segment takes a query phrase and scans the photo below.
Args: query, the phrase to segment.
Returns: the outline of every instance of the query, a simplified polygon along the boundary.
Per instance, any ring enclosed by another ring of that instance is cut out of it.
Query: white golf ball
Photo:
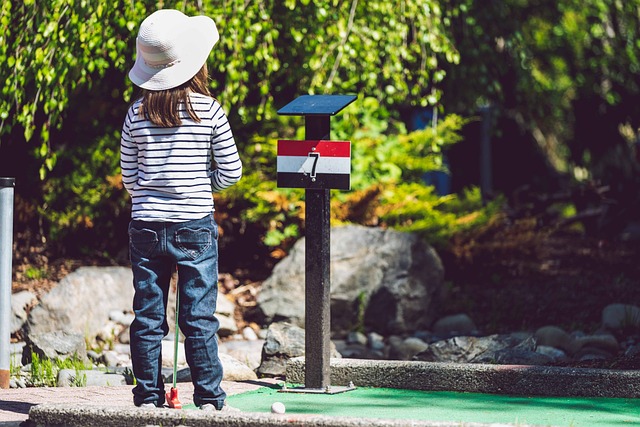
[[[283,403],[279,402],[274,402],[271,407],[271,412],[277,414],[284,414],[286,411],[285,405]]]

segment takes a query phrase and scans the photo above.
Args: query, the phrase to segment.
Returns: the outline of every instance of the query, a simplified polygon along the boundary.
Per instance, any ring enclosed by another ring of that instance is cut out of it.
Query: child
[[[178,266],[179,327],[185,337],[184,346],[194,386],[193,402],[202,409],[223,410],[226,395],[221,386],[223,374],[219,357],[216,333],[220,324],[214,315],[217,295],[218,229],[214,219],[212,191],[220,191],[237,182],[242,176],[242,166],[227,118],[219,103],[209,95],[206,61],[219,36],[214,21],[205,16],[189,17],[176,10],[159,10],[146,18],[141,24],[136,42],[137,56],[128,78],[142,89],[142,97],[131,104],[124,122],[121,140],[121,164],[123,184],[132,197],[132,220],[129,226],[130,250],[135,292],[133,304],[135,319],[131,325],[130,340],[133,370],[137,383],[133,390],[135,406],[160,407],[166,401],[162,374],[161,340],[169,331],[166,314],[170,277]],[[210,171],[213,163],[218,167]]]

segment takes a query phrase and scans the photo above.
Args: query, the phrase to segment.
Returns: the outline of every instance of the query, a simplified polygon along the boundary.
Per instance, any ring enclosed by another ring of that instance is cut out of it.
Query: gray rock
[[[26,346],[28,345],[24,342],[18,342],[14,343],[10,343],[10,350],[9,352],[11,363],[16,366],[20,365],[22,363],[23,353]]]
[[[457,314],[444,317],[435,322],[433,326],[433,333],[439,336],[448,338],[455,336],[462,336],[477,335],[477,328],[472,319],[467,314]]]
[[[61,369],[58,374],[57,383],[57,387],[101,386],[99,387],[111,386],[127,385],[127,380],[124,375],[113,373],[108,373],[97,370],[81,370],[77,371],[73,369]]]
[[[190,368],[184,367],[177,369],[176,374],[176,383],[191,382]],[[163,367],[162,370],[162,374],[165,384],[173,384],[173,368]]]
[[[221,353],[218,355],[223,366],[223,381],[248,381],[257,379],[256,373],[248,366],[228,354]],[[177,383],[184,382],[189,382],[192,380],[190,372],[190,368],[187,367],[177,370]],[[169,384],[173,382],[173,370],[168,368],[163,368],[162,372],[165,383]]]
[[[364,346],[357,344],[349,344],[346,340],[338,339],[333,339],[332,342],[338,352],[344,357],[351,358],[353,353],[351,352],[350,347],[363,348]],[[354,350],[357,352],[362,352],[362,350]]]
[[[551,357],[535,351],[536,347],[536,342],[532,335],[516,333],[507,336],[508,338],[502,344],[506,344],[504,348],[488,351],[474,359],[472,363],[512,364],[517,365],[544,365],[548,364],[552,361]]]
[[[228,354],[248,366],[253,370],[255,370],[261,365],[261,354],[264,343],[264,340],[256,339],[258,340],[232,340],[221,342],[219,345],[219,349],[220,353]]]
[[[442,292],[444,271],[442,264],[434,249],[425,243],[415,234],[358,226],[347,226],[331,228],[331,326],[334,337],[344,336],[348,332],[356,329],[363,321],[368,330],[384,334],[405,332],[428,326],[434,315],[431,304]],[[301,238],[294,246],[288,255],[274,269],[272,275],[263,284],[258,299],[258,305],[268,324],[279,318],[304,327],[304,292],[305,262],[305,239]]]
[[[252,328],[247,326],[248,327],[243,328],[242,332],[242,336],[244,340],[250,341],[254,341],[258,340],[258,337],[256,333]]]
[[[507,348],[505,349],[496,351],[491,357],[483,358],[479,358],[476,362],[483,363],[491,363],[513,365],[546,365],[553,361],[550,356],[530,350],[515,348]]]
[[[640,344],[636,344],[638,345],[630,345],[625,351],[624,355],[630,357],[637,356],[635,355],[640,355]]]
[[[23,351],[22,360],[23,366],[31,362],[31,352],[43,357],[50,359],[65,359],[71,357],[75,357],[81,360],[87,360],[87,352],[85,339],[82,334],[54,331],[56,332],[47,332],[36,334],[30,334],[28,337],[27,346],[29,350]]]
[[[612,353],[602,349],[594,347],[584,347],[574,354],[573,358],[578,361],[603,360],[609,359],[613,357]]]
[[[11,308],[12,312],[10,324],[10,333],[12,334],[17,332],[22,328],[28,317],[27,312],[27,308],[35,302],[37,298],[36,295],[28,291],[22,291],[11,294]]]
[[[128,311],[132,309],[133,294],[132,275],[130,268],[118,267],[81,267],[61,280],[59,284],[43,297],[38,305],[31,310],[26,323],[27,334],[39,334],[56,331],[63,331],[85,335],[92,338],[100,331],[109,318],[109,313],[114,310]]]
[[[555,362],[569,360],[565,352],[561,350],[554,347],[548,346],[544,346],[540,345],[537,346],[535,351],[548,357]]]
[[[580,348],[588,347],[597,348],[604,350],[611,353],[616,353],[620,348],[619,344],[617,340],[613,335],[604,333],[603,334],[591,335],[583,336],[575,339],[576,345]]]
[[[87,356],[90,361],[92,361],[92,363],[97,364],[103,363],[103,355],[98,353],[97,352],[93,350],[89,350],[88,352],[87,350]]]
[[[27,383],[24,378],[18,377],[20,378],[11,378],[10,381],[10,388],[27,388]]]
[[[216,316],[219,322],[219,328],[217,334],[221,337],[228,337],[234,335],[238,332],[238,328],[236,323],[234,319],[228,316],[219,314]]]
[[[219,356],[223,366],[223,371],[224,373],[223,380],[228,381],[243,381],[254,380],[258,378],[254,370],[237,359],[227,354],[220,353]]]
[[[411,360],[416,355],[428,349],[429,345],[420,339],[415,337],[412,337],[404,339],[396,336],[391,336],[389,339],[389,358],[395,360]]]
[[[238,332],[238,328],[234,318],[235,308],[235,304],[224,294],[219,289],[217,294],[215,314],[220,324],[217,334],[221,337],[226,337],[234,335]],[[167,307],[167,318],[169,326],[169,336],[175,336],[175,315],[176,297],[177,275],[174,275],[171,281],[168,298]],[[180,340],[183,341],[184,337],[180,331]]]
[[[118,323],[111,321],[107,321],[99,331],[95,335],[95,342],[109,345],[117,340],[117,337],[124,327],[124,326]]]
[[[169,338],[162,340],[161,344],[162,346],[162,366],[167,367],[173,367],[174,363],[175,341]],[[184,366],[186,363],[186,358],[184,344],[183,342],[178,342],[176,360],[178,366]]]
[[[347,343],[351,344],[355,344],[357,343],[362,345],[366,345],[367,343],[367,337],[361,332],[353,331],[348,333],[347,339]]]
[[[444,339],[445,337],[443,337],[438,336],[431,332],[426,330],[418,330],[413,333],[413,336],[419,338],[423,341],[428,343],[432,343]],[[447,337],[445,338],[450,338],[452,337]]]
[[[576,343],[573,337],[561,328],[554,326],[546,326],[538,329],[534,335],[537,345],[548,346],[563,350],[564,351],[569,354],[575,353],[579,347]]]
[[[295,325],[284,322],[273,323],[268,329],[267,336],[263,348],[263,354],[267,356],[280,355],[285,355],[289,357],[296,357],[305,355],[305,330]]]
[[[385,347],[384,341],[384,337],[383,336],[379,334],[374,332],[371,332],[367,334],[367,344],[370,349],[376,351],[384,351]]]
[[[305,333],[304,329],[292,324],[285,322],[278,322],[270,325],[262,351],[262,358],[261,363],[257,371],[258,375],[268,377],[272,377],[284,375],[286,368],[286,364],[289,359],[305,355]],[[342,357],[336,350],[335,346],[331,341],[330,345],[331,357],[336,358]]]
[[[133,322],[135,315],[131,312],[126,312],[118,310],[114,310],[109,313],[109,319],[114,322],[118,323],[125,326],[129,326]]]
[[[121,362],[120,357],[118,353],[114,351],[109,350],[104,352],[102,356],[102,360],[105,366],[110,367],[116,367],[121,365]]]
[[[122,355],[130,355],[130,347],[128,344],[118,343],[114,343],[113,348],[113,350],[117,352]]]
[[[235,311],[236,306],[235,306],[234,302],[229,299],[226,295],[219,291],[217,296],[216,309],[216,314],[228,316],[233,318]]]
[[[640,308],[634,305],[624,304],[611,304],[603,309],[602,316],[602,325],[609,330],[618,330],[626,328],[640,328]]]
[[[361,359],[367,359],[380,360],[385,358],[384,352],[380,350],[375,350],[359,343],[349,343],[344,340],[334,340],[333,342],[336,347],[337,352],[344,358]]]
[[[122,344],[129,344],[130,342],[130,328],[131,327],[127,326],[118,334],[117,341]]]
[[[412,360],[435,362],[478,363],[485,363],[501,359],[505,360],[506,356],[500,352],[506,349],[513,348],[519,351],[534,351],[534,340],[529,338],[523,340],[522,337],[510,334],[504,335],[492,335],[484,337],[457,337],[432,343],[426,350],[416,355]]]

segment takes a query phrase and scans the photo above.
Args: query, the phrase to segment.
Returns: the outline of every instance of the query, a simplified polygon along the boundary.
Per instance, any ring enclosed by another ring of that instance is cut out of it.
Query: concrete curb
[[[382,387],[421,390],[475,392],[513,395],[607,397],[640,398],[640,371],[603,370],[597,369],[573,369],[553,367],[389,361],[349,359],[331,359],[331,384],[337,386],[348,385],[351,380],[358,387]],[[242,427],[259,425],[264,427],[297,426],[341,427],[379,426],[400,427],[450,427],[511,426],[511,424],[491,424],[383,419],[335,417],[313,415],[253,413],[239,412],[208,413],[195,410],[185,410],[159,409],[145,410],[133,407],[114,407],[107,402],[103,405],[91,404],[43,404],[32,407],[29,413],[29,426],[46,427],[83,427],[94,426],[117,427],[142,426],[178,426],[201,427],[214,425],[225,427]],[[305,361],[303,357],[289,360],[286,371],[287,382],[304,384]]]
[[[632,370],[615,370],[514,365],[464,364],[448,363],[363,360],[359,359],[330,359],[330,377],[332,385],[341,386],[349,385],[350,380],[356,386],[393,388],[419,390],[472,392],[524,396],[608,397],[629,398],[640,398],[640,371]],[[305,364],[304,357],[290,359],[287,365],[286,376],[288,382],[304,384],[305,374]]]
[[[250,426],[273,427],[307,427],[311,426],[324,427],[490,427],[509,427],[505,424],[488,424],[449,422],[433,422],[410,420],[376,419],[320,416],[316,415],[282,415],[258,413],[210,413],[194,410],[151,409],[127,408],[106,408],[102,406],[76,405],[44,404],[32,408],[29,415],[30,426],[45,427],[121,427],[158,426],[167,427],[171,426],[208,427],[214,425],[218,427],[245,427]],[[518,427],[528,427],[519,423]]]

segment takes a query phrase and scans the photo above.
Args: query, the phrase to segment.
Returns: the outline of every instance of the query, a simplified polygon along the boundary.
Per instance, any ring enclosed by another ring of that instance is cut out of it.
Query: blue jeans
[[[193,400],[197,407],[210,402],[219,409],[224,405],[226,395],[220,386],[224,374],[218,354],[217,332],[219,323],[215,316],[218,275],[218,229],[212,213],[204,218],[180,223],[133,221],[129,224],[130,250],[135,292],[133,304],[135,318],[130,328],[130,343],[134,376],[137,383],[133,390],[135,406],[150,402],[162,407],[165,401],[165,391],[161,371],[162,366],[161,341],[170,332],[166,316],[170,279],[177,264],[179,299],[179,327],[185,337],[184,343],[187,362],[190,368],[194,389]]]

